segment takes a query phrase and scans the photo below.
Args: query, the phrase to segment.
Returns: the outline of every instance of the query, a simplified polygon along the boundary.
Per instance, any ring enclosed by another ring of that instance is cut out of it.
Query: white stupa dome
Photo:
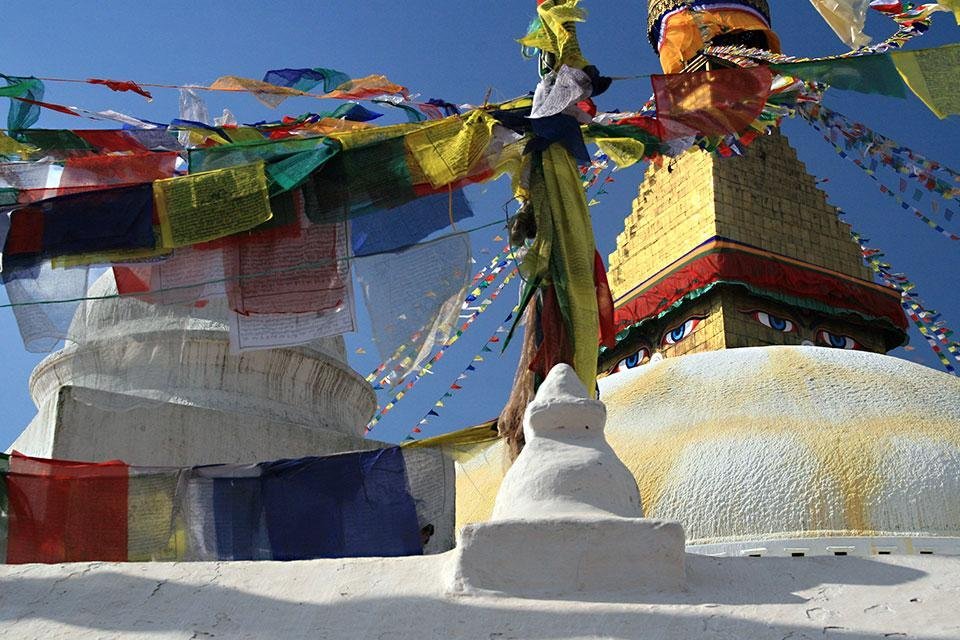
[[[611,444],[637,478],[647,517],[679,521],[684,525],[689,545],[709,553],[805,555],[811,553],[883,553],[887,552],[960,553],[960,379],[916,364],[880,354],[813,347],[755,347],[709,352],[668,359],[615,374],[600,381],[601,398],[608,408],[607,434]]]
[[[231,354],[229,346],[227,299],[213,296],[205,305],[175,304],[150,304],[131,297],[116,297],[117,288],[112,270],[108,270],[89,289],[91,299],[81,304],[70,327],[67,347],[47,357],[36,368],[30,378],[31,394],[38,408],[53,400],[57,390],[66,385],[120,393],[124,402],[137,398],[193,406],[338,432],[359,438],[377,403],[370,385],[348,366],[342,336],[326,337],[297,347]]]

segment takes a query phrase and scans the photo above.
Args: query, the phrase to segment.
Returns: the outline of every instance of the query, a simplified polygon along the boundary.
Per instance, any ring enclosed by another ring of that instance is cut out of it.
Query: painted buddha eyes
[[[650,350],[646,347],[641,347],[638,351],[621,360],[610,370],[609,374],[614,374],[624,370],[631,369],[646,363],[650,358]]]
[[[669,331],[663,336],[662,343],[664,346],[676,344],[690,336],[705,318],[705,316],[697,316],[687,319],[685,322]]]
[[[851,350],[861,348],[861,345],[851,337],[832,333],[825,330],[820,330],[817,334],[817,339],[822,345],[834,348]]]
[[[796,326],[794,322],[762,311],[752,311],[751,314],[756,321],[776,331],[787,333],[796,332]]]

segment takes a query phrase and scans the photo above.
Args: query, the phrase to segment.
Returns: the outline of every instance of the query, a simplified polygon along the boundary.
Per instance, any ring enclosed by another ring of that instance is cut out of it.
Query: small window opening
[[[844,551],[835,551],[834,554],[836,556],[847,556],[848,554],[848,552]]]
[[[919,553],[922,555],[934,555],[934,552],[931,550],[921,550]]]
[[[756,554],[749,554],[748,558],[749,557],[757,558],[762,557],[762,554],[758,553],[754,553]]]
[[[806,553],[802,552],[792,552],[791,555],[791,557],[804,557]]]
[[[889,555],[892,553],[888,550],[880,550],[882,551],[878,551],[878,555]]]

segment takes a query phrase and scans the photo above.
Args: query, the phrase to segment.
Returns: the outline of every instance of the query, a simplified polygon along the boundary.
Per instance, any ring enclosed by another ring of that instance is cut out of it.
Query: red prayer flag
[[[657,118],[663,126],[665,140],[695,135],[720,136],[743,131],[760,116],[771,90],[772,73],[765,65],[751,68],[720,69],[701,72],[651,76],[657,105]]]
[[[348,298],[348,284],[341,261],[346,252],[345,231],[343,224],[315,224],[308,221],[304,213],[302,196],[297,192],[296,202],[298,221],[294,226],[297,233],[293,238],[282,228],[231,237],[224,249],[224,263],[228,297],[232,310],[242,314],[268,314],[318,312],[336,309]]]
[[[127,561],[128,466],[120,461],[97,463],[74,462],[33,458],[14,452],[10,459],[7,480],[9,511],[7,554],[7,563],[53,563],[87,561]]]
[[[132,91],[144,97],[151,102],[153,98],[150,93],[142,88],[136,83],[132,81],[117,81],[92,78],[87,80],[88,83],[104,85],[114,91],[123,92]]]
[[[135,138],[123,130],[99,129],[101,130],[93,129],[89,130],[72,130],[73,133],[102,153],[120,152],[144,153],[150,151]]]
[[[5,254],[11,255],[34,254],[42,252],[43,242],[44,214],[39,208],[31,207],[25,207],[12,212],[10,219],[10,226],[5,244],[2,250]]]

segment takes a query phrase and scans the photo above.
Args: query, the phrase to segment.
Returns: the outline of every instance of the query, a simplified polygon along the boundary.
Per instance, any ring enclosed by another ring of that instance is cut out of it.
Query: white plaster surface
[[[589,514],[640,518],[642,511],[636,480],[616,455],[604,437],[606,409],[602,403],[589,397],[572,367],[560,363],[552,369],[538,390],[535,398],[526,409],[524,419],[525,447],[503,478],[493,511],[492,520],[510,519],[558,518],[570,515],[581,516]]]
[[[251,463],[282,458],[330,455],[346,451],[371,449],[387,445],[381,442],[343,433],[230,412],[156,401],[82,387],[64,386],[49,398],[38,416],[10,447],[26,455],[49,458],[96,461],[118,459],[132,465],[147,466],[189,466],[226,463]]]
[[[881,559],[843,558],[727,558],[687,557],[688,587],[686,592],[662,594],[625,593],[590,597],[521,598],[449,595],[442,589],[442,575],[452,553],[437,556],[388,559],[327,560],[286,563],[92,564],[0,566],[0,638],[23,639],[163,638],[178,639],[231,638],[275,638],[415,640],[457,638],[490,640],[604,638],[658,640],[795,640],[908,638],[912,640],[954,640],[960,636],[960,559],[892,556]]]
[[[674,522],[664,522],[635,518],[585,516],[552,519],[504,520],[468,525],[462,530],[448,583],[452,592],[473,593],[486,590],[507,595],[540,596],[578,594],[583,597],[606,593],[627,592],[631,594],[680,591],[685,583],[683,527]]]

